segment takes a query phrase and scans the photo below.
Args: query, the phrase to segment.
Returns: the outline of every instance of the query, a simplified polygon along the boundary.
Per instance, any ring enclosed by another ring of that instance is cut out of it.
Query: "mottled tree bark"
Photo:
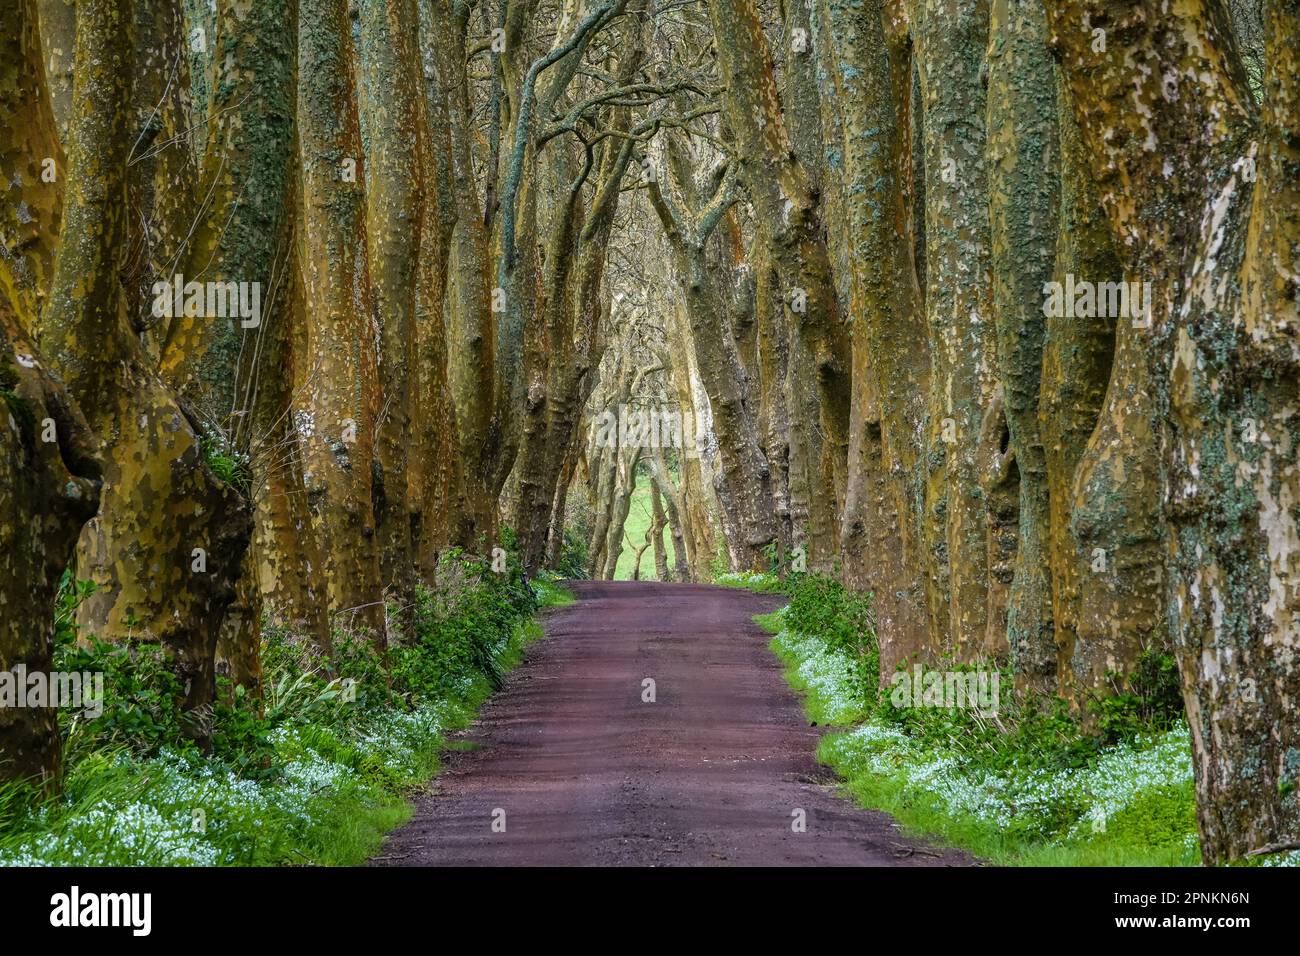
[[[924,538],[922,534],[918,444],[929,372],[923,318],[913,264],[908,202],[912,158],[908,134],[912,67],[900,4],[824,1],[818,9],[819,35],[831,41],[832,86],[823,96],[840,104],[837,124],[843,135],[843,206],[851,238],[850,314],[853,321],[853,395],[841,535],[846,583],[874,592],[883,671],[888,675],[901,660],[928,657],[930,645],[924,599]]]
[[[329,656],[332,640],[328,626],[327,581],[319,542],[312,527],[303,475],[303,441],[295,412],[300,398],[308,330],[296,234],[290,244],[282,304],[273,311],[261,336],[266,348],[261,358],[260,382],[252,409],[254,438],[250,458],[255,519],[252,552],[261,613],[267,625],[286,629],[302,641],[313,656]]]
[[[1121,321],[1109,407],[1126,357],[1124,335],[1137,337],[1157,418],[1158,471],[1149,497],[1166,501],[1168,573],[1164,612],[1177,649],[1192,740],[1202,852],[1210,863],[1295,840],[1300,830],[1300,750],[1295,702],[1300,688],[1300,621],[1297,449],[1300,445],[1297,373],[1295,263],[1300,234],[1297,49],[1300,15],[1294,0],[1274,0],[1266,6],[1266,69],[1263,110],[1257,114],[1222,6],[1194,2],[1171,10],[1128,0],[1053,3],[1048,13],[1081,131],[1127,277],[1152,283],[1149,321]],[[1153,589],[1150,566],[1121,569],[1129,587]]]
[[[657,449],[652,464],[651,478],[662,500],[673,546],[675,580],[684,583],[691,581],[690,565],[688,554],[687,536],[683,527],[683,516],[684,508],[678,491],[672,480],[662,449]]]
[[[154,283],[182,271],[183,259],[200,205],[195,158],[189,144],[191,113],[182,11],[172,0],[135,0],[135,67],[132,88],[131,147],[128,160],[128,244],[122,255],[127,313],[135,328],[143,333],[146,349],[156,362],[169,322],[155,310]],[[221,386],[227,395],[238,370],[233,362],[220,369]],[[229,413],[227,408],[203,409],[209,419]],[[216,325],[213,318],[199,319]]]
[[[693,387],[695,362],[694,348],[685,311],[685,303],[678,297],[669,320],[669,342],[675,358],[669,371],[670,387],[685,421],[696,423],[691,435],[684,435],[684,446],[678,458],[680,476],[679,507],[689,571],[690,580],[709,580],[709,562],[713,556],[713,543],[701,456],[704,452],[697,442],[702,428],[711,427],[706,395],[697,403]]]
[[[1052,277],[1058,206],[1058,142],[1052,67],[1045,42],[1046,23],[1040,0],[991,0],[988,43],[987,168],[995,333],[1002,404],[1019,483],[1017,554],[1008,600],[1007,635],[1010,658],[1018,685],[1046,692],[1055,692],[1057,655],[1052,615],[1048,543],[1050,521],[1045,457],[1038,419],[1045,321],[1041,290]]]
[[[107,639],[157,641],[172,655],[196,739],[207,739],[206,711],[212,699],[215,644],[222,617],[230,602],[251,528],[247,504],[236,490],[217,479],[207,465],[196,428],[153,369],[130,326],[116,266],[125,237],[127,162],[129,150],[132,6],[120,0],[89,0],[78,5],[76,85],[68,149],[69,182],[51,299],[41,320],[40,346],[106,445],[105,482],[100,515],[84,529],[79,556],[78,576],[95,582],[98,590],[79,608],[79,623],[85,631]]]
[[[1049,498],[1050,524],[1048,539],[1054,626],[1058,650],[1058,692],[1078,707],[1090,693],[1106,689],[1108,673],[1119,672],[1133,662],[1131,652],[1121,661],[1094,627],[1087,641],[1078,641],[1080,582],[1092,572],[1092,556],[1079,546],[1072,529],[1075,475],[1098,421],[1110,377],[1115,344],[1115,316],[1072,317],[1063,310],[1045,317],[1042,377],[1039,412]],[[1060,215],[1053,281],[1065,284],[1070,276],[1098,280],[1123,276],[1110,236],[1110,228],[1097,196],[1063,77],[1058,69],[1058,126],[1060,134]]]
[[[1112,314],[1114,345],[1110,377],[1098,421],[1072,477],[1070,528],[1079,559],[1078,594],[1071,627],[1058,642],[1063,650],[1072,643],[1067,693],[1109,686],[1112,674],[1124,678],[1143,649],[1163,646],[1165,559],[1163,551],[1164,518],[1160,490],[1160,380],[1168,374],[1163,358],[1151,363],[1151,330],[1136,327],[1130,316]],[[1075,279],[1096,283],[1119,280],[1143,282],[1153,273],[1122,256],[1119,269],[1108,275],[1076,275]],[[1098,177],[1095,161],[1091,169],[1104,198],[1112,170]],[[1087,151],[1095,148],[1086,126],[1082,130]]]
[[[186,281],[259,283],[261,306],[265,310],[274,286],[276,265],[273,253],[279,247],[291,206],[290,179],[294,138],[298,8],[294,0],[258,0],[252,4],[223,0],[217,6],[218,37],[209,36],[215,73],[206,115],[206,145],[197,182],[198,214],[187,250],[172,272],[180,272]],[[253,319],[223,318],[203,314],[174,316],[167,328],[161,358],[164,379],[209,419],[236,435],[251,403],[254,383],[240,379],[241,356],[259,350],[260,325],[253,326]],[[171,280],[173,275],[165,270],[157,279]]]
[[[569,190],[549,226],[539,321],[542,334],[527,359],[529,388],[526,408],[519,428],[516,473],[520,481],[511,519],[519,537],[523,565],[530,573],[540,567],[545,551],[554,497],[568,447],[590,389],[589,375],[598,356],[606,249],[617,210],[621,182],[632,154],[630,146],[608,141],[595,157],[588,155],[568,184]],[[594,163],[597,175],[590,208],[583,208],[582,191]],[[626,122],[625,109],[604,121],[617,123]],[[640,59],[635,49],[625,51],[633,65]],[[572,164],[554,164],[553,172],[561,172]],[[558,143],[548,148],[556,152],[566,144]]]
[[[821,427],[838,457],[847,450],[850,402],[850,350],[848,329],[838,307],[818,205],[806,171],[791,144],[774,79],[772,59],[753,0],[711,0],[710,14],[717,40],[718,64],[723,79],[725,113],[736,141],[737,155],[769,259],[780,277],[790,321],[798,326],[797,348],[791,351],[797,366],[814,373],[821,405]],[[812,429],[810,422],[793,422],[794,428]]]
[[[593,421],[588,445],[589,469],[589,497],[596,512],[588,545],[588,574],[593,578],[601,578],[603,574],[611,524],[621,450],[617,441],[601,441],[601,425]],[[616,416],[620,403],[625,403],[631,392],[633,370],[630,366],[630,357],[621,350],[616,353],[615,363],[599,393],[605,397],[604,407],[613,410]]]
[[[84,522],[94,515],[99,497],[99,444],[72,400],[44,366],[31,341],[0,294],[0,606],[0,671],[23,665],[28,674],[49,673],[53,646],[55,593]],[[0,706],[0,780],[32,780],[48,788],[57,778],[61,749],[55,711],[45,706]]]
[[[206,151],[207,139],[207,125],[201,120],[208,115],[215,70],[214,50],[217,27],[216,9],[210,0],[179,0],[183,11],[188,53],[191,101],[196,120],[190,139],[190,145],[196,161],[201,161]]]
[[[8,298],[18,322],[31,334],[47,296],[53,274],[66,167],[43,74],[42,30],[38,29],[36,0],[5,0],[0,5],[0,111],[0,239],[0,299]]]
[[[663,536],[668,523],[661,499],[658,485],[652,481],[649,487],[649,492],[652,508],[652,521],[647,533],[652,540],[657,581],[669,581],[668,565]]]
[[[581,97],[561,123],[549,127],[545,122],[571,86],[581,60],[598,32],[623,10],[629,0],[613,0],[587,8],[577,3],[566,6],[549,53],[531,62],[519,87],[519,112],[512,125],[511,148],[505,155],[497,280],[506,300],[498,328],[497,452],[503,463],[512,463],[519,483],[511,514],[527,570],[536,569],[544,556],[550,513],[564,453],[586,397],[598,339],[605,254],[619,200],[620,182],[632,154],[631,141],[608,139],[592,144],[580,128],[582,122],[597,128],[626,128],[631,113],[625,106],[607,107]],[[620,20],[610,82],[623,87],[634,79],[644,57],[645,39],[639,17]],[[576,161],[570,148],[569,133],[580,141]],[[532,314],[534,327],[523,335],[524,317]],[[590,206],[584,205],[583,194],[590,185]],[[529,282],[535,271],[541,281]]]
[[[36,7],[39,11],[40,31],[45,67],[45,81],[60,141],[65,137],[71,116],[76,29],[76,0],[37,0]]]
[[[414,0],[362,0],[360,39],[365,78],[360,105],[368,119],[366,248],[380,332],[379,359],[380,409],[375,440],[374,507],[382,586],[403,612],[401,618],[409,624],[415,599],[415,543],[412,538],[408,469],[413,430],[413,393],[418,383],[416,313],[425,182],[423,133],[419,104],[421,76],[416,46],[418,23]]]
[[[919,95],[924,105],[924,300],[929,332],[931,368],[924,455],[926,566],[930,581],[927,590],[935,646],[949,648],[960,661],[979,656],[989,644],[989,627],[1001,627],[1003,609],[989,592],[987,506],[980,488],[978,435],[996,380],[990,276],[990,233],[984,85],[982,72],[990,22],[987,1],[919,0],[913,32],[918,48]]]
[[[555,490],[550,511],[550,518],[545,561],[547,567],[556,567],[560,561],[565,544],[565,537],[567,526],[567,506],[569,491],[577,466],[581,441],[583,434],[580,427],[574,431]]]
[[[808,345],[813,341],[790,310],[790,282],[771,266],[771,248],[759,241],[754,248],[755,265],[767,265],[766,277],[759,275],[760,295],[764,285],[785,331],[786,373],[782,386],[790,392],[786,414],[786,480],[791,496],[791,546],[802,546],[807,568],[836,575],[844,568],[840,537],[847,470],[848,442],[828,445],[821,425],[823,390],[818,389],[821,372]],[[851,334],[849,311],[853,237],[849,217],[844,214],[842,170],[843,128],[835,95],[825,92],[835,72],[831,59],[833,44],[819,34],[823,19],[817,15],[816,4],[792,2],[781,4],[785,46],[781,109],[793,151],[808,181],[808,188],[817,195],[838,315],[845,319],[845,335]],[[852,376],[850,346],[843,339],[845,376]],[[774,470],[774,495],[779,493],[780,474]],[[803,50],[797,49],[800,30],[804,31]],[[775,470],[778,460],[768,453]]]
[[[776,286],[775,277],[760,243],[753,267],[755,274],[755,310],[758,375],[758,416],[761,446],[768,465],[777,538],[782,554],[789,556],[797,541],[807,551],[804,530],[801,526],[796,535],[790,485],[790,406],[788,398],[789,370],[789,343],[784,311]]]
[[[353,53],[346,3],[341,0],[306,0],[300,5],[298,114],[303,196],[303,244],[301,256],[308,328],[306,388],[298,425],[304,444],[304,481],[314,529],[323,559],[331,611],[372,630],[382,647],[385,619],[375,539],[372,468],[377,407],[377,360],[365,231],[362,156],[353,77]]]
[[[474,134],[466,69],[467,5],[454,5],[448,0],[429,0],[431,35],[438,37],[432,48],[440,82],[433,92],[435,97],[442,93],[450,131],[450,194],[455,204],[455,223],[449,252],[447,332],[448,348],[448,379],[454,404],[458,457],[463,480],[454,539],[461,546],[476,547],[496,535],[496,501],[492,488],[492,425],[494,416],[496,352],[493,307],[493,281],[489,249],[490,239],[479,204],[470,149]],[[486,161],[496,164],[495,155]]]
[[[604,548],[604,559],[599,578],[614,580],[625,537],[625,525],[630,509],[632,495],[635,489],[637,469],[642,455],[642,448],[616,448],[614,456],[614,479],[611,496],[610,515]]]
[[[463,500],[462,463],[458,448],[454,401],[448,374],[449,357],[446,309],[450,279],[452,236],[458,220],[459,206],[453,160],[452,90],[450,75],[463,66],[448,61],[448,47],[456,48],[441,31],[447,30],[446,5],[432,0],[419,0],[420,58],[426,79],[418,103],[422,139],[425,199],[421,237],[416,322],[418,380],[415,384],[414,420],[417,467],[413,470],[411,498],[413,535],[418,551],[418,565],[423,579],[433,580],[438,553],[450,544],[460,522],[459,503]]]

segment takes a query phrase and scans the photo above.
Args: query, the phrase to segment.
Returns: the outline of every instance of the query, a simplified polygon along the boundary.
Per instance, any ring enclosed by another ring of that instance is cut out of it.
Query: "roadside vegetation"
[[[61,715],[64,746],[58,797],[45,797],[18,783],[0,784],[0,865],[357,865],[374,853],[385,832],[409,818],[408,792],[436,775],[448,732],[464,726],[520,659],[524,646],[542,633],[534,612],[573,600],[548,574],[526,580],[513,553],[503,574],[486,562],[452,549],[440,559],[436,587],[419,589],[409,634],[390,635],[386,661],[381,660],[367,634],[335,626],[332,658],[311,655],[300,638],[277,628],[262,629],[263,699],[222,680],[209,720],[210,748],[196,746],[192,718],[181,711],[175,674],[156,645],[115,645],[76,633],[74,611],[91,589],[65,579],[60,595],[55,660],[57,670],[102,672],[111,691],[98,717]]]
[[[828,576],[796,573],[785,580],[761,573],[722,574],[718,583],[789,595],[789,605],[756,620],[774,634],[770,647],[786,666],[787,681],[803,695],[807,714],[813,723],[833,729],[822,738],[817,757],[843,778],[845,790],[862,805],[891,813],[908,830],[966,849],[994,863],[1013,865],[1197,865],[1200,861],[1190,747],[1174,662],[1166,654],[1145,655],[1129,690],[1095,699],[1081,713],[1071,713],[1062,700],[1014,692],[1010,671],[1001,670],[995,707],[899,706],[894,683],[881,684],[877,643],[869,596],[853,593]],[[1300,852],[1263,858],[1266,865],[1300,865]],[[998,665],[943,665],[960,674]]]

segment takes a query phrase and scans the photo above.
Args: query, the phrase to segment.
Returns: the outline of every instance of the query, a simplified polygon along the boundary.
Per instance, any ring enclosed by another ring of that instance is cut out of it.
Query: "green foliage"
[[[791,597],[784,624],[791,630],[818,638],[832,653],[841,654],[851,662],[854,677],[852,690],[855,697],[865,702],[875,701],[879,691],[879,652],[870,595],[853,592],[838,581],[818,573],[791,574],[784,583],[784,591]]]
[[[1108,743],[1101,737],[1083,733],[1065,701],[1056,698],[1024,697],[1001,693],[997,715],[985,717],[972,708],[918,707],[895,708],[887,692],[882,694],[874,714],[881,722],[897,728],[927,748],[947,748],[975,766],[997,773],[1038,769],[1051,770],[1082,767]],[[1010,691],[1014,680],[1010,670],[1000,673],[1000,686]],[[980,670],[979,665],[948,665],[947,669],[961,673]]]
[[[60,713],[61,720],[85,720],[85,733],[100,740],[105,746],[122,745],[141,755],[154,754],[163,746],[185,746],[191,735],[181,709],[184,691],[172,668],[170,658],[160,646],[151,644],[116,645],[91,636],[85,644],[65,646],[56,652],[55,669],[60,671],[103,672],[106,691],[102,715],[92,719]]]
[[[711,579],[717,580],[730,572],[730,559],[725,542],[720,534],[715,539],[715,545],[714,552],[708,563],[708,571]]]
[[[593,506],[582,483],[574,481],[570,486],[564,504],[564,539],[559,562],[553,570],[565,577],[584,578],[588,576],[589,554],[589,544],[593,531],[595,516]]]
[[[532,581],[532,585],[536,594],[540,608],[558,607],[573,603],[575,599],[574,595],[560,582],[560,578],[552,572],[542,571]]]
[[[888,810],[913,830],[939,836],[1003,863],[1046,865],[1188,864],[1196,860],[1194,795],[1177,671],[1169,656],[1148,652],[1115,695],[1090,702],[1092,720],[1084,722],[1059,698],[1015,693],[1013,675],[992,663],[944,664],[945,671],[997,671],[999,678],[998,706],[982,713],[978,708],[894,706],[888,685],[879,685],[877,646],[869,597],[850,592],[835,580],[816,574],[790,575],[781,587],[791,598],[787,607],[759,621],[776,634],[772,647],[787,665],[787,679],[803,693],[810,719],[853,729],[824,738],[818,755],[845,779],[847,788],[864,805]],[[772,575],[724,575],[725,582],[766,589]]]
[[[1014,768],[1052,770],[1083,767],[1104,747],[1169,730],[1182,719],[1182,703],[1176,666],[1171,656],[1149,652],[1138,661],[1127,692],[1093,702],[1099,729],[1088,733],[1060,698],[1013,694],[1014,674],[1000,669],[1000,705],[996,715],[983,715],[975,708],[894,707],[887,686],[879,686],[878,651],[869,595],[854,593],[832,578],[815,573],[790,575],[782,588],[791,598],[780,625],[794,633],[815,637],[828,651],[852,661],[855,680],[850,690],[871,717],[897,729],[927,748],[944,747],[988,771],[1005,772]],[[945,671],[964,672],[998,670],[997,664],[944,664]]]
[[[1177,663],[1173,655],[1149,649],[1139,657],[1125,690],[1114,674],[1112,680],[1116,693],[1091,700],[1087,706],[1096,717],[1100,734],[1105,743],[1117,743],[1152,729],[1161,730],[1171,727],[1183,719],[1184,707]]]
[[[468,591],[454,614],[445,613],[428,601],[421,602],[416,615],[416,641],[411,646],[393,648],[390,657],[392,678],[395,691],[413,698],[434,698],[464,694],[472,674],[484,676],[495,690],[504,678],[496,661],[511,633],[517,614],[507,595],[500,590],[480,588]]]
[[[32,437],[35,433],[35,414],[31,407],[16,391],[19,382],[18,375],[14,367],[6,363],[0,363],[0,400],[18,425],[21,433]]]
[[[24,781],[0,781],[0,833],[4,833],[24,818],[32,804],[37,798],[31,786]]]
[[[720,586],[741,588],[753,591],[757,593],[788,593],[792,583],[774,574],[744,571],[736,572],[725,571],[720,573],[714,572],[713,583]]]
[[[788,577],[804,573],[805,572],[792,570],[792,555],[783,553],[780,542],[774,540],[763,547],[762,552],[767,563],[766,575],[783,581]]]
[[[563,535],[563,544],[553,571],[562,577],[576,579],[584,579],[588,577],[589,550],[586,538],[566,528]]]
[[[1110,842],[1153,849],[1175,847],[1185,843],[1187,835],[1196,832],[1196,807],[1194,786],[1179,787],[1164,786],[1138,792],[1131,803],[1120,812],[1107,818],[1105,830],[1098,834]]]
[[[21,784],[0,786],[0,865],[43,863],[70,865],[269,865],[295,863],[356,865],[371,855],[386,831],[410,815],[404,793],[435,773],[446,730],[462,725],[520,657],[523,644],[541,632],[529,619],[540,603],[511,553],[505,574],[493,572],[489,561],[457,552],[446,556],[438,570],[438,586],[420,591],[411,638],[390,645],[386,668],[366,636],[336,628],[331,659],[314,659],[292,633],[268,626],[263,633],[263,699],[222,681],[208,721],[213,746],[206,754],[198,749],[180,708],[180,689],[165,653],[153,645],[120,646],[77,635],[76,607],[93,589],[64,575],[56,616],[56,668],[104,673],[104,712],[96,718],[64,715],[63,793],[52,800]],[[546,601],[559,601],[562,591],[548,581],[542,592]],[[196,830],[192,818],[196,808],[204,813],[204,825]]]
[[[82,737],[106,748],[124,747],[142,756],[156,753],[162,746],[186,746],[191,737],[180,707],[184,691],[173,670],[168,655],[160,646],[149,644],[112,644],[93,636],[79,642],[75,618],[78,605],[95,592],[92,581],[74,581],[65,570],[56,598],[54,664],[55,671],[102,673],[106,690],[102,713],[93,719],[67,710],[59,710],[60,727],[66,735],[74,722],[79,723]]]
[[[219,479],[236,488],[247,497],[251,492],[252,478],[248,463],[240,457],[230,452],[223,438],[215,437],[203,437],[201,444],[201,449],[208,466]]]

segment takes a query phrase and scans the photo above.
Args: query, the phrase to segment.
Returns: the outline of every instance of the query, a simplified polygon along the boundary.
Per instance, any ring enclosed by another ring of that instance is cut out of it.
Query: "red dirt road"
[[[812,758],[820,731],[810,726],[767,646],[769,638],[750,618],[780,605],[780,599],[732,589],[646,582],[573,582],[578,601],[543,618],[545,637],[532,644],[505,687],[485,704],[476,723],[457,737],[473,747],[449,754],[447,767],[417,803],[412,822],[393,832],[371,865],[970,865],[969,856],[904,838],[886,814],[863,810],[835,794],[833,776]],[[655,702],[643,702],[643,680],[654,680]],[[806,832],[792,831],[795,810],[805,811]]]

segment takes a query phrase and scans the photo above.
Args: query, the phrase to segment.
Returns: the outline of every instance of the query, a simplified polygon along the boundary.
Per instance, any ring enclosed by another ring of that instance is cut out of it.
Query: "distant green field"
[[[640,472],[632,497],[629,513],[624,526],[621,552],[614,576],[616,580],[631,580],[636,547],[644,543],[646,533],[652,523],[652,507],[650,493],[650,477]],[[642,556],[640,568],[640,580],[657,580],[652,544]],[[669,569],[673,567],[675,558],[670,534],[666,525],[663,534]]]

